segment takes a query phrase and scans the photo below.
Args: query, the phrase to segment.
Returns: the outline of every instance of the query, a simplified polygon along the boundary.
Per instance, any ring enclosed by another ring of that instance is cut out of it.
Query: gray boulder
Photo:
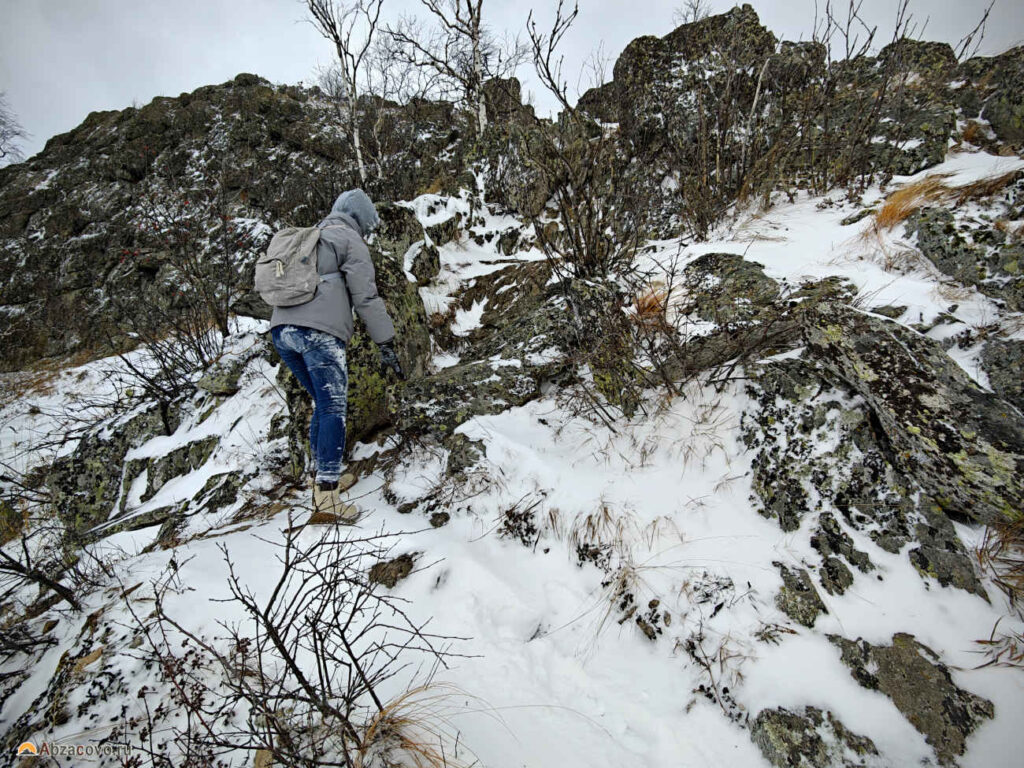
[[[1018,514],[1024,503],[1024,418],[999,397],[986,392],[973,382],[937,343],[902,326],[843,306],[820,304],[805,316],[804,334],[809,354],[863,397],[891,445],[898,467],[912,477],[943,512],[954,518],[988,523]]]
[[[829,640],[841,650],[842,660],[850,669],[851,674],[861,686],[884,693],[916,729],[923,734],[942,765],[956,765],[955,757],[965,753],[967,737],[984,721],[995,716],[992,702],[957,687],[948,669],[933,650],[921,644],[910,634],[896,633],[889,646],[875,646],[863,640],[851,641],[836,635],[829,635]]]
[[[761,710],[750,727],[751,737],[766,759],[778,768],[860,768],[877,764],[872,758],[877,758],[878,750],[869,738],[852,733],[829,711],[824,712],[814,707],[805,707],[801,713],[781,708]]]

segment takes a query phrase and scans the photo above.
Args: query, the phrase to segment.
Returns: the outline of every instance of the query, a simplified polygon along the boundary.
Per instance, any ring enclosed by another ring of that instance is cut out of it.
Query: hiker
[[[394,348],[394,326],[377,291],[373,264],[364,238],[378,226],[380,221],[372,202],[362,189],[354,189],[340,194],[328,215],[317,225],[320,231],[293,230],[298,233],[309,232],[316,243],[316,274],[313,279],[315,293],[310,301],[283,307],[276,301],[271,320],[271,332],[275,348],[304,389],[312,396],[314,407],[309,429],[310,450],[314,461],[313,511],[330,513],[344,523],[354,523],[360,514],[355,507],[342,502],[341,495],[356,479],[347,473],[344,482],[339,483],[346,440],[347,386],[346,346],[353,332],[353,308],[365,325],[368,335],[379,347],[382,374],[389,369],[401,379],[405,378]],[[284,268],[277,263],[277,275],[283,275]]]

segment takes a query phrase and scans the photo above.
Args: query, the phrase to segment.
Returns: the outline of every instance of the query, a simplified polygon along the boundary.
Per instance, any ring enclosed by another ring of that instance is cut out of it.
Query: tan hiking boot
[[[346,491],[355,485],[358,480],[356,476],[349,472],[342,474],[338,482],[338,490],[342,492]]]
[[[342,491],[340,485],[330,488],[324,488],[318,484],[314,485],[313,494],[313,513],[308,524],[339,524],[350,525],[356,523],[360,516],[360,512],[355,506],[342,500],[341,495]]]

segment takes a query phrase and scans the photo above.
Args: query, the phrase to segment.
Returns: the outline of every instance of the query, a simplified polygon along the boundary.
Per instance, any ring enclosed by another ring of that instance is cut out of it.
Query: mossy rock
[[[971,89],[964,89],[960,101],[967,117],[972,117],[979,115],[988,121],[999,139],[1017,146],[1024,144],[1024,95],[1019,84],[1024,81],[1024,46],[1018,46],[995,57],[975,57],[962,64],[959,74],[971,80],[975,87]]]
[[[879,753],[871,739],[854,733],[847,729],[833,713],[808,706],[801,711],[793,711],[783,708],[761,710],[750,726],[751,737],[769,763],[778,768],[867,768],[876,764]]]
[[[988,377],[992,389],[999,395],[1016,406],[1020,411],[1024,412],[1024,340],[1014,339],[992,339],[987,341],[982,351],[981,360],[982,369]]]
[[[848,666],[853,677],[861,686],[885,694],[913,726],[923,735],[942,765],[955,765],[957,757],[965,753],[968,738],[983,721],[995,715],[992,702],[957,687],[949,670],[934,651],[916,640],[912,634],[898,633],[894,635],[890,646],[873,645],[863,640],[851,641],[836,635],[828,635],[829,640],[840,649],[842,662]]]
[[[709,253],[700,257],[685,268],[684,275],[687,286],[696,297],[692,310],[702,319],[720,324],[751,320],[763,308],[772,304],[778,298],[780,291],[778,283],[765,275],[761,264],[745,260],[742,256],[728,253]]]
[[[804,335],[810,356],[860,394],[871,409],[892,448],[892,454],[899,468],[914,480],[947,516],[985,523],[1020,517],[1024,500],[1024,417],[1002,399],[979,388],[936,342],[895,323],[835,305],[820,304],[805,316]]]
[[[165,424],[156,408],[151,408],[126,419],[102,424],[81,440],[75,450],[69,455],[56,460],[47,475],[46,484],[53,496],[55,509],[68,526],[81,534],[96,525],[105,522],[114,511],[113,507],[121,490],[119,467],[123,466],[126,453],[154,436],[166,433]]]
[[[829,613],[818,593],[808,572],[803,569],[792,571],[780,562],[773,563],[778,569],[783,580],[783,585],[776,597],[776,606],[793,620],[812,629],[819,613]]]

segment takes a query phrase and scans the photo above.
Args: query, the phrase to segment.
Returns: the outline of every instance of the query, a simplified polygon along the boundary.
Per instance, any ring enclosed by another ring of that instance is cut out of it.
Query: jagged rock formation
[[[828,66],[822,43],[780,41],[764,27],[750,5],[744,5],[680,28],[661,38],[645,36],[631,42],[615,63],[612,81],[581,95],[579,106],[601,121],[617,123],[628,155],[639,160],[629,171],[629,188],[638,189],[636,208],[651,211],[646,217],[654,232],[666,232],[679,213],[699,203],[695,198],[708,193],[728,205],[746,176],[744,195],[756,194],[752,188],[787,177],[802,186],[857,168],[857,173],[910,174],[941,161],[958,119],[989,121],[994,143],[1021,144],[1021,95],[1014,83],[1024,57],[1024,47],[993,57],[978,57],[959,65],[947,44],[902,40],[886,47],[877,54]],[[757,157],[772,167],[764,180],[754,173]],[[703,190],[698,174],[714,174],[713,190]]]
[[[998,222],[1016,221],[1020,218],[1024,181],[1021,174],[1013,174],[1018,180],[1008,186],[998,203],[987,216],[988,220],[976,218],[964,220],[945,207],[929,207],[913,214],[906,223],[907,235],[915,237],[919,249],[938,269],[966,285],[972,285],[982,292],[1002,301],[1012,311],[1024,311],[1024,245],[1016,235],[999,228]]]
[[[41,153],[25,163],[0,169],[0,303],[8,320],[0,363],[11,370],[36,359],[86,349],[96,353],[116,330],[106,296],[139,296],[141,286],[166,280],[168,255],[146,239],[148,205],[197,205],[201,194],[211,190],[218,203],[200,223],[209,236],[197,239],[197,247],[214,252],[222,214],[242,222],[308,225],[322,217],[339,191],[359,184],[352,151],[329,102],[315,89],[273,85],[254,75],[239,75],[235,80],[172,98],[159,98],[142,108],[91,114],[76,130],[52,138]],[[408,199],[431,186],[450,189],[462,166],[458,129],[452,126],[450,105],[416,103],[407,107],[380,105],[392,114],[385,135],[366,126],[388,170],[386,176],[372,179],[368,189],[378,200]],[[251,256],[234,265],[244,286],[251,283]],[[241,291],[239,312],[254,305]],[[68,316],[83,319],[73,329],[61,321]]]

